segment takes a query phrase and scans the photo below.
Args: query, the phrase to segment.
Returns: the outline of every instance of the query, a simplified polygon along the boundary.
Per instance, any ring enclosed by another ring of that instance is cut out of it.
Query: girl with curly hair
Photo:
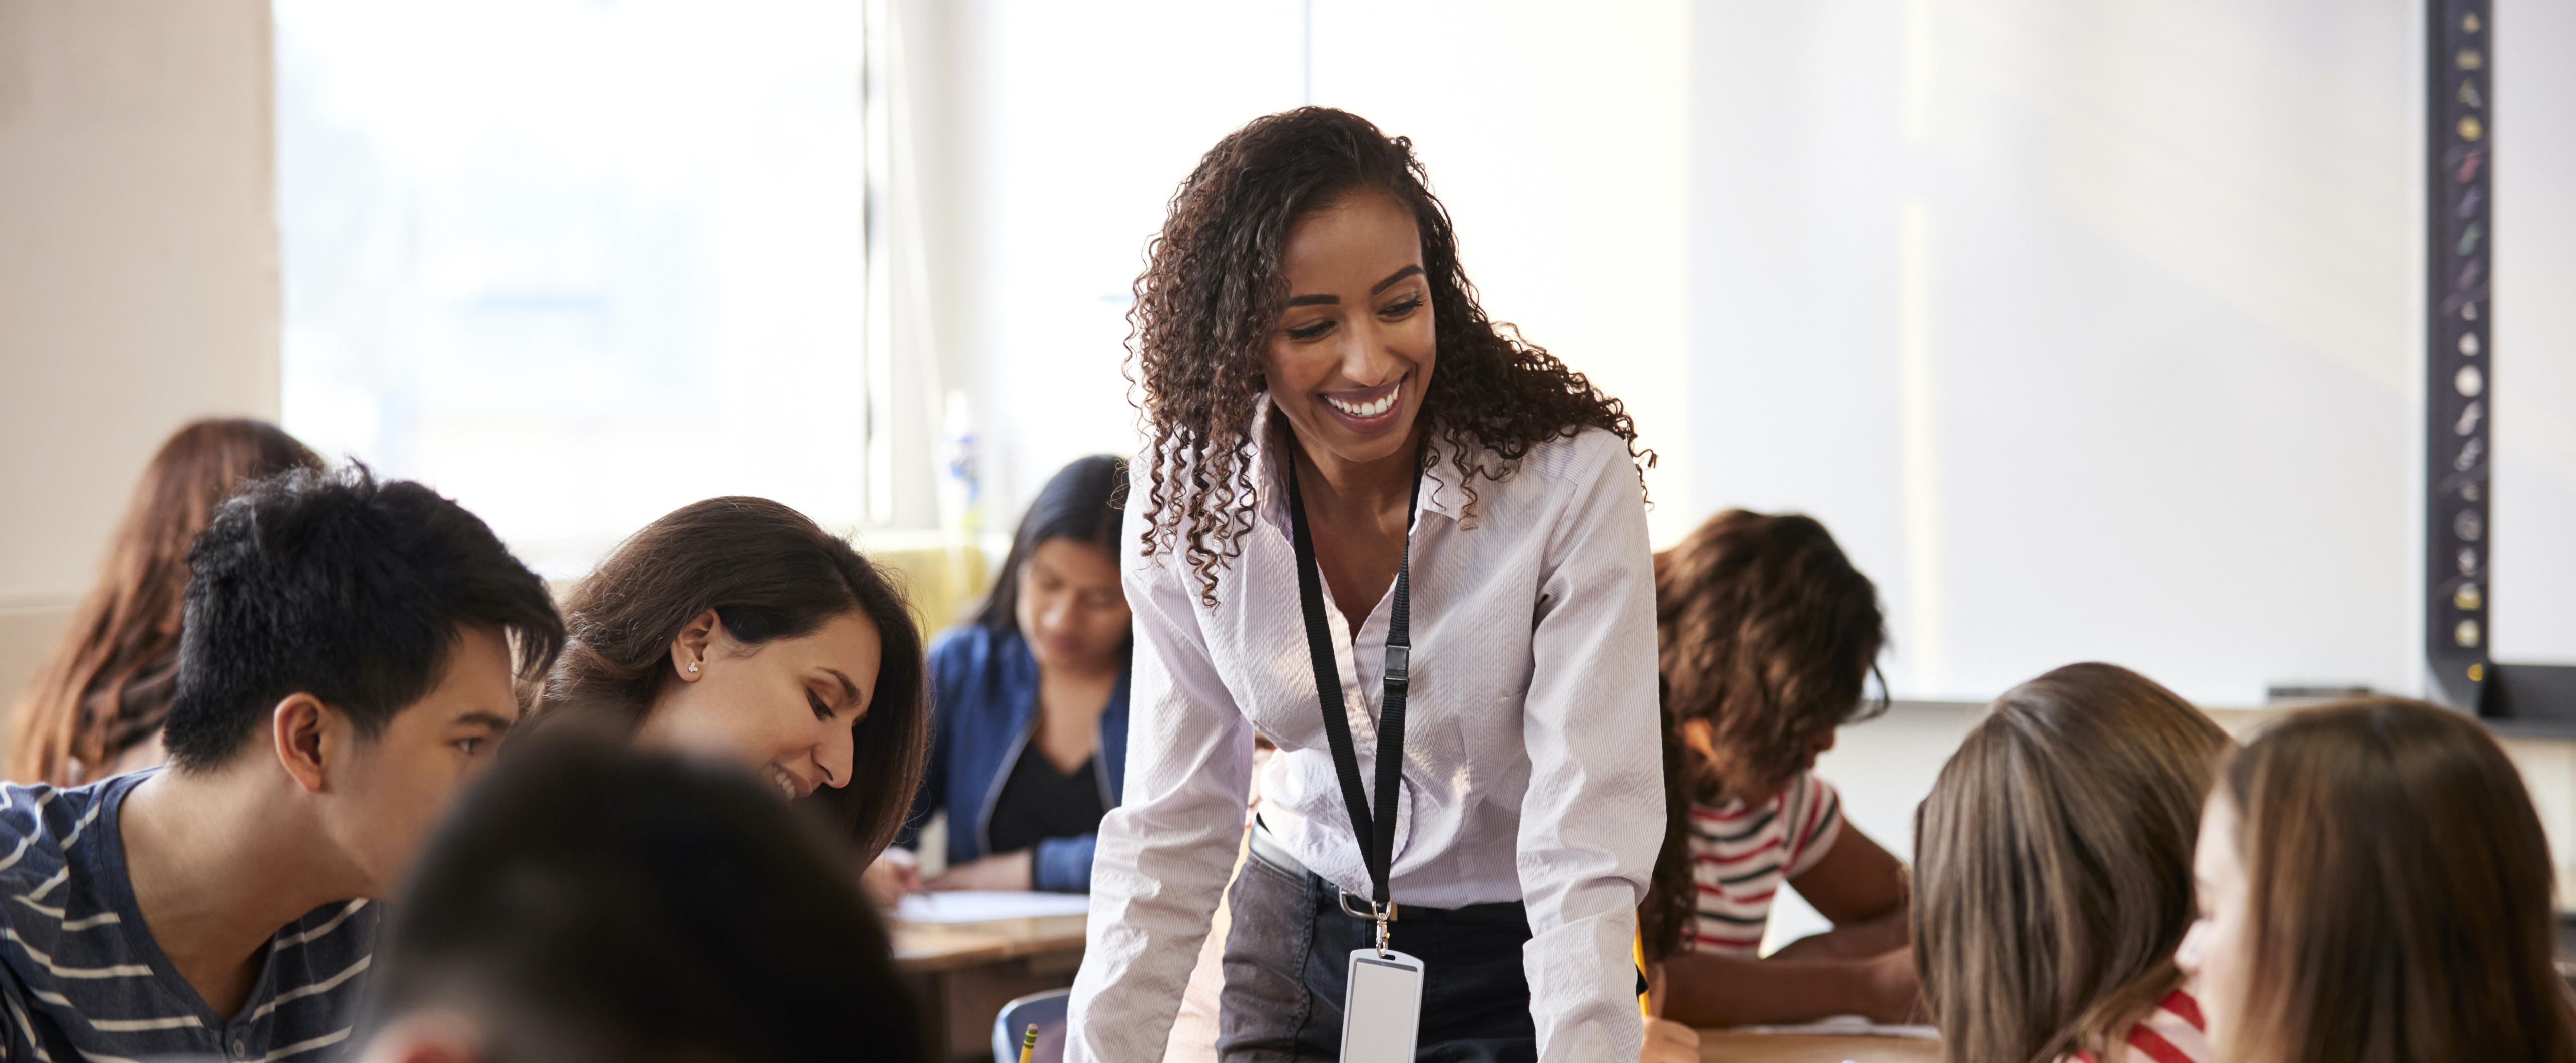
[[[1887,638],[1874,584],[1852,565],[1823,524],[1807,516],[1727,510],[1655,559],[1660,664],[1665,690],[1669,832],[1643,916],[1646,953],[1659,964],[1662,1015],[1696,1027],[1798,1022],[1853,1012],[1896,1023],[1914,1015],[1918,995],[1907,940],[1905,875],[1900,861],[1845,820],[1836,789],[1813,772],[1816,758],[1832,746],[1838,727],[1865,718],[1884,703],[1863,700],[1864,685]],[[1783,887],[1795,890],[1835,927],[1760,956],[1773,900]]]
[[[1642,1037],[1630,951],[1636,912],[1662,835],[1650,560],[1634,428],[1617,402],[1483,312],[1460,266],[1457,238],[1409,144],[1344,111],[1307,108],[1258,119],[1219,142],[1180,186],[1136,288],[1132,365],[1149,442],[1131,472],[1125,579],[1135,630],[1126,802],[1100,824],[1089,945],[1070,1008],[1069,1060],[1159,1058],[1242,834],[1256,732],[1274,741],[1245,865],[1231,892],[1217,1048],[1229,1061],[1343,1056],[1346,981],[1363,954],[1421,967],[1417,1042],[1426,1059],[1634,1059]]]

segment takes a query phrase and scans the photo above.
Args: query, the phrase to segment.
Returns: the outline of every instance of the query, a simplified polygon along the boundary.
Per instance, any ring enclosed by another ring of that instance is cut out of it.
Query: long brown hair
[[[713,608],[728,635],[750,647],[810,634],[834,618],[857,613],[872,622],[881,638],[882,658],[867,712],[853,726],[853,764],[849,784],[813,795],[845,822],[864,856],[873,859],[902,827],[924,767],[929,733],[921,639],[906,600],[890,575],[791,507],[764,498],[731,496],[694,502],[656,520],[621,543],[570,594],[566,612],[569,639],[525,732],[536,735],[574,721],[600,721],[630,733],[642,724],[667,686],[678,681],[668,665],[671,642],[691,620]]]
[[[2541,823],[2513,765],[2478,723],[2417,700],[2381,698],[2303,711],[2266,730],[2227,766],[2221,786],[2240,816],[2238,838],[2253,907],[2249,993],[2229,1056],[2269,1063],[2397,1063],[2422,1060],[2576,1060],[2576,1003],[2553,966],[2552,866]]]
[[[10,730],[8,777],[14,781],[78,785],[97,776],[124,751],[151,738],[160,729],[170,704],[191,544],[210,522],[216,506],[245,483],[297,468],[320,471],[325,465],[315,453],[272,424],[250,419],[209,419],[191,422],[168,438],[149,463],[111,541],[99,579],[82,602],[55,653],[18,700]]]
[[[1134,283],[1129,375],[1141,388],[1141,418],[1151,437],[1144,455],[1151,481],[1141,542],[1146,553],[1179,549],[1198,574],[1202,600],[1213,605],[1218,574],[1240,550],[1239,537],[1250,525],[1252,420],[1265,385],[1264,354],[1289,294],[1280,260],[1294,222],[1360,191],[1385,193],[1406,207],[1417,224],[1436,335],[1437,363],[1421,412],[1426,439],[1436,433],[1457,442],[1455,475],[1473,503],[1473,478],[1503,479],[1536,443],[1596,427],[1618,435],[1648,468],[1654,455],[1635,449],[1636,432],[1623,406],[1508,325],[1489,321],[1460,265],[1455,232],[1407,138],[1389,138],[1363,117],[1330,108],[1306,107],[1258,118],[1221,140],[1177,188],[1161,231],[1148,245],[1149,266]]]
[[[1770,515],[1730,509],[1710,517],[1680,544],[1654,557],[1667,797],[1667,834],[1641,918],[1646,948],[1658,958],[1677,952],[1691,922],[1697,894],[1687,832],[1690,803],[1721,803],[1733,787],[1776,787],[1806,767],[1816,736],[1883,711],[1885,701],[1864,701],[1865,682],[1887,638],[1874,584],[1852,565],[1820,522],[1802,515]],[[1719,763],[1705,763],[1682,747],[1679,729],[1694,720],[1709,723]]]
[[[1917,971],[1947,1059],[1961,1063],[2044,1063],[2083,1049],[2100,1056],[2182,981],[2172,958],[2192,919],[2191,861],[2203,799],[2219,758],[2232,743],[2222,729],[2174,693],[2125,667],[2087,662],[2055,669],[2004,694],[1948,760],[1918,814],[1910,924]]]

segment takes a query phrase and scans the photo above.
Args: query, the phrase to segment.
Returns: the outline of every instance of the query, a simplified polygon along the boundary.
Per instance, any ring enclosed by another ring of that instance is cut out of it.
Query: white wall
[[[1247,119],[1299,103],[1299,4],[1277,0],[1211,5],[1178,0],[1066,5],[1038,0],[975,0],[937,6],[945,17],[921,22],[907,44],[941,49],[946,101],[925,127],[923,188],[934,204],[940,343],[949,387],[968,390],[981,443],[986,527],[1008,532],[1046,478],[1075,457],[1093,453],[1133,454],[1138,439],[1122,368],[1131,288],[1173,189],[1204,150]]]
[[[1702,504],[1807,510],[1833,526],[1892,606],[1891,680],[1901,696],[1981,700],[2050,666],[2093,657],[2128,663],[2206,704],[2258,705],[2267,682],[2339,680],[2418,690],[2422,5],[2402,0],[2111,0],[1820,0],[1798,4],[1715,2],[1698,8],[1694,77],[1692,296]],[[2576,523],[2500,530],[2532,541],[2576,538]],[[2529,120],[2522,141],[2552,135]]]
[[[2497,28],[2495,81],[2498,127],[2493,216],[2498,238],[2494,244],[2496,413],[2492,628],[2494,653],[2500,660],[2576,663],[2576,504],[2576,131],[2576,0],[2497,0],[2492,12]]]
[[[12,701],[94,574],[103,544],[149,454],[173,428],[201,414],[276,416],[277,269],[272,180],[269,16],[265,0],[11,0],[0,6],[0,355],[0,490],[8,517],[0,520],[0,702]]]

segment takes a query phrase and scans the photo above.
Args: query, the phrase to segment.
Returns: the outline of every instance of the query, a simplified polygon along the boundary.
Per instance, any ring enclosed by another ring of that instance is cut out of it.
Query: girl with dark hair
[[[1460,266],[1457,238],[1408,142],[1337,109],[1307,108],[1257,119],[1214,146],[1180,187],[1136,289],[1132,364],[1149,441],[1131,476],[1125,579],[1137,631],[1127,802],[1100,824],[1088,948],[1071,1000],[1068,1060],[1159,1059],[1243,832],[1256,732],[1275,741],[1224,948],[1218,1051],[1233,1060],[1341,1057],[1347,1017],[1374,1051],[1456,1060],[1635,1058],[1642,1038],[1631,952],[1636,912],[1661,837],[1650,568],[1634,430],[1621,407],[1555,358],[1487,318]],[[1352,995],[1351,971],[1394,989]]]
[[[82,603],[60,647],[19,699],[10,731],[8,777],[12,781],[74,786],[163,762],[160,734],[174,691],[189,549],[218,506],[242,484],[294,469],[322,471],[324,462],[303,444],[273,425],[248,418],[193,421],[172,435],[153,457],[113,538],[98,582]]]
[[[793,508],[759,497],[719,497],[683,506],[630,536],[571,592],[566,613],[569,640],[523,733],[592,726],[629,735],[643,744],[711,754],[753,770],[791,799],[820,801],[850,829],[861,854],[873,858],[900,829],[920,775],[927,733],[920,642],[907,602],[884,572]]]
[[[1853,567],[1824,526],[1810,517],[1727,510],[1714,516],[1654,561],[1660,666],[1667,717],[1666,839],[1642,918],[1647,956],[1659,966],[1662,1016],[1694,1027],[1794,1022],[1853,1012],[1896,1023],[1915,1013],[1917,994],[1906,944],[1904,871],[1899,861],[1844,819],[1838,793],[1812,769],[1841,726],[1866,718],[1885,705],[1864,700],[1864,685],[1886,640],[1874,584]],[[1794,889],[1835,927],[1760,956],[1773,901],[1782,887]]]
[[[2196,984],[2217,1058],[2242,1063],[2400,1063],[2427,1059],[2567,1063],[2576,1059],[2576,1003],[2553,962],[2557,937],[2550,853],[2540,820],[2513,764],[2476,720],[2420,701],[2380,698],[2301,711],[2267,728],[2223,766],[2202,815],[2194,861],[2197,914],[2174,960]]]
[[[870,871],[871,888],[881,902],[902,891],[956,889],[1088,891],[1097,825],[1124,790],[1130,613],[1121,587],[1117,562],[1125,462],[1102,454],[1077,460],[1056,474],[1030,506],[989,596],[972,622],[942,636],[930,653],[934,712],[930,760],[904,833]],[[945,872],[923,884],[913,867],[920,826],[942,807],[950,811]]]
[[[2005,692],[1949,759],[1918,812],[1912,909],[1914,959],[1945,1061],[1967,1063],[2205,1063],[2212,1058],[2201,1025],[2202,1012],[2172,960],[2191,919],[2190,859],[2210,778],[2233,743],[2216,724],[2173,692],[2134,672],[2111,664],[2083,663],[2058,668]]]

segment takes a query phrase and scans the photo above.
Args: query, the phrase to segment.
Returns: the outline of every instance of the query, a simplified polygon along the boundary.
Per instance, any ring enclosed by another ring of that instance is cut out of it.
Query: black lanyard
[[[1301,605],[1327,737],[1356,839],[1360,844],[1382,933],[1385,919],[1392,918],[1389,873],[1397,814],[1395,802],[1399,790],[1409,669],[1409,538],[1421,480],[1419,469],[1414,477],[1403,554],[1395,582],[1385,658],[1384,693],[1377,731],[1375,812],[1372,816],[1362,782],[1340,683],[1334,648],[1325,617],[1321,580],[1292,457],[1288,471],[1289,505]]]

